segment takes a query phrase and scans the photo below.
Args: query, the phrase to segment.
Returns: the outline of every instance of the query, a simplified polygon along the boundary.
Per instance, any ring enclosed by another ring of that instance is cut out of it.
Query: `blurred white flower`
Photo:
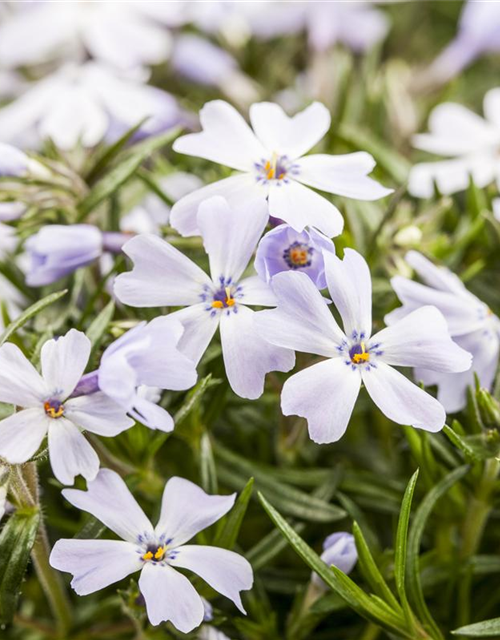
[[[160,235],[161,227],[168,225],[171,208],[158,196],[150,191],[141,204],[135,207],[120,220],[120,229],[126,233],[149,233]],[[184,172],[175,172],[161,179],[158,184],[168,198],[175,201],[203,186],[202,180],[195,175]]]
[[[384,13],[372,6],[370,2],[285,2],[278,1],[262,3],[260,11],[255,10],[247,14],[252,31],[257,37],[268,38],[296,33],[303,30],[307,30],[309,47],[319,52],[325,50],[339,42],[356,52],[362,52],[369,49],[385,37],[390,24]]]
[[[459,73],[481,55],[491,52],[500,52],[500,3],[496,1],[475,1],[469,0],[464,6],[460,19],[457,35],[437,58],[426,72],[427,80],[434,84],[441,84],[448,81]]]
[[[429,133],[414,136],[413,143],[416,148],[438,155],[447,156],[446,160],[415,164],[410,173],[408,189],[413,196],[426,198],[433,196],[434,182],[442,194],[447,195],[467,189],[471,176],[477,186],[481,188],[500,178],[500,158],[498,151],[500,144],[500,87],[487,92],[484,98],[483,108],[485,118],[481,117],[462,105],[454,103],[442,103],[433,110],[429,119]]]
[[[13,3],[14,10],[4,17],[0,29],[0,59],[5,67],[13,68],[26,65],[38,64],[56,59],[83,61],[87,55],[121,69],[128,69],[162,62],[168,57],[171,47],[171,39],[167,27],[176,26],[183,21],[184,6],[179,2],[168,2],[158,3],[141,0],[87,2],[77,0],[68,2],[33,2],[27,7],[20,3]]]
[[[118,77],[107,67],[97,63],[89,62],[80,66],[68,65],[37,83],[16,100],[0,110],[0,139],[7,142],[15,142],[19,144],[26,140],[51,138],[57,146],[65,150],[73,149],[79,141],[84,147],[92,147],[108,135],[119,135],[144,119],[148,118],[141,128],[141,133],[150,134],[167,129],[177,124],[180,119],[180,111],[175,100],[170,94],[154,87]]]

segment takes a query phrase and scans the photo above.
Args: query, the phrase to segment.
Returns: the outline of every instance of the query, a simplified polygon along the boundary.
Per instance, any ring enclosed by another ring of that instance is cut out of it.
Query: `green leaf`
[[[415,512],[412,525],[409,532],[408,541],[408,565],[407,569],[408,589],[409,596],[419,618],[433,633],[436,639],[443,640],[443,635],[432,617],[426,605],[421,584],[419,551],[422,537],[427,521],[438,500],[459,480],[467,474],[469,466],[462,466],[450,473],[431,489],[425,497]]]
[[[395,564],[394,569],[396,586],[408,624],[413,625],[413,617],[407,599],[405,583],[407,554],[408,532],[412,501],[418,477],[419,472],[418,468],[411,478],[405,492],[402,503],[398,523],[395,548]]]
[[[343,598],[350,607],[360,615],[377,624],[398,637],[410,638],[411,636],[405,628],[405,624],[399,615],[368,595],[361,589],[347,576],[336,567],[329,568],[321,559],[274,508],[260,492],[259,498],[264,508],[275,525],[296,552],[312,570],[316,572],[329,587]]]
[[[211,494],[216,494],[218,490],[217,476],[210,437],[208,433],[204,433],[201,437],[200,442],[200,467],[201,487],[207,492]]]
[[[346,512],[338,507],[327,502],[320,498],[278,481],[275,477],[268,472],[263,470],[257,463],[251,462],[229,451],[218,443],[214,446],[216,455],[220,461],[227,464],[230,469],[221,464],[218,465],[218,472],[220,477],[238,491],[245,484],[249,476],[254,477],[257,489],[266,491],[278,508],[288,515],[301,520],[307,520],[315,522],[333,522],[342,519],[346,516]]]
[[[221,529],[217,534],[214,543],[216,545],[228,549],[232,549],[235,544],[245,515],[248,507],[249,501],[252,495],[254,483],[254,479],[250,478],[242,492],[240,494],[234,506],[226,518]]]
[[[91,323],[86,332],[86,334],[92,344],[92,353],[95,353],[99,346],[105,333],[107,328],[113,317],[115,308],[115,304],[113,300],[111,300]]]
[[[14,333],[31,319],[50,305],[57,301],[67,293],[67,289],[62,291],[53,293],[45,297],[32,305],[27,309],[7,327],[0,337],[0,346],[6,342]]]
[[[451,426],[445,425],[443,431],[443,432],[454,445],[463,452],[465,458],[467,462],[473,463],[477,462],[481,460],[481,456],[468,444],[467,440],[455,431]],[[451,424],[454,426],[455,421]]]
[[[104,200],[112,195],[126,182],[135,174],[141,165],[153,152],[170,143],[178,134],[179,130],[174,129],[160,136],[148,140],[142,143],[135,145],[102,179],[98,181],[88,194],[80,203],[78,207],[79,211],[79,222],[83,219]]]
[[[467,637],[491,637],[500,636],[500,617],[468,625],[450,632],[455,635],[461,635]]]
[[[103,151],[99,155],[96,161],[87,173],[85,177],[87,183],[90,184],[97,178],[122,150],[141,127],[148,118],[143,118],[133,127],[127,131],[115,142],[109,146],[105,147]]]
[[[38,509],[21,509],[12,514],[0,533],[0,624],[6,624],[11,622],[16,610],[20,587],[25,573],[32,548],[36,538],[40,516]]]
[[[361,530],[357,522],[353,522],[353,534],[355,539],[358,556],[358,561],[363,574],[375,593],[388,603],[394,610],[402,612],[400,605],[384,579],[374,560],[370,550]]]

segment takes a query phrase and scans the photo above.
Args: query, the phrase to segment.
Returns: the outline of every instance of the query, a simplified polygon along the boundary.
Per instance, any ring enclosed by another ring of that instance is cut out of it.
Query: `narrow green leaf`
[[[395,548],[395,567],[394,567],[396,586],[403,608],[406,618],[409,624],[413,625],[413,617],[407,599],[405,583],[407,554],[408,532],[412,501],[419,473],[418,468],[410,480],[404,495],[401,507],[397,530]]]
[[[407,569],[408,587],[408,593],[411,601],[421,622],[428,626],[437,640],[443,640],[443,635],[430,613],[424,600],[420,574],[420,562],[419,555],[421,540],[427,521],[433,509],[440,497],[444,495],[456,482],[467,474],[469,466],[462,466],[450,473],[431,489],[425,497],[415,512],[412,525],[409,532],[408,541],[408,565]]]
[[[115,304],[112,299],[102,310],[92,322],[88,328],[86,334],[92,344],[92,351],[94,354],[100,344],[108,326],[114,316]]]
[[[462,627],[451,632],[453,634],[468,637],[493,637],[500,636],[500,617],[469,625]]]
[[[207,432],[201,436],[200,443],[200,467],[201,487],[207,492],[211,494],[216,494],[218,491],[218,487],[216,469],[210,437]]]
[[[16,610],[20,588],[26,569],[31,551],[36,538],[40,515],[38,509],[23,509],[17,511],[10,517],[0,533],[0,624],[6,624],[11,622]]]
[[[32,305],[27,309],[7,327],[0,337],[0,346],[6,342],[14,333],[31,319],[50,305],[57,301],[67,293],[67,289],[63,291],[52,293]]]
[[[329,568],[321,559],[274,508],[260,492],[259,498],[264,508],[275,525],[296,552],[312,570],[316,572],[331,589],[340,595],[355,612],[380,626],[399,637],[407,638],[411,637],[405,629],[404,622],[395,612],[389,612],[378,603],[374,601],[347,576],[336,567]]]
[[[473,463],[477,462],[481,460],[481,456],[471,447],[469,445],[466,439],[456,432],[454,429],[447,425],[445,425],[443,431],[443,432],[448,438],[458,449],[462,451],[467,462]]]
[[[373,590],[375,594],[380,596],[384,600],[396,611],[402,611],[400,605],[384,579],[374,560],[370,550],[361,530],[357,522],[353,522],[353,534],[355,539],[358,556],[358,561],[363,574]]]
[[[79,211],[79,222],[83,219],[104,200],[112,195],[128,180],[135,174],[143,162],[155,151],[171,142],[178,134],[179,129],[174,129],[164,134],[135,145],[102,179],[98,181],[88,194],[80,203],[78,207]]]
[[[342,519],[346,516],[346,512],[335,505],[331,504],[320,498],[278,481],[273,475],[264,470],[259,464],[241,457],[227,450],[218,443],[214,446],[216,455],[219,459],[218,472],[220,476],[238,491],[246,482],[247,477],[251,476],[255,478],[256,487],[260,490],[266,491],[278,508],[288,515],[301,520],[307,520],[317,522],[332,522]],[[224,462],[229,465],[225,468]]]
[[[214,543],[216,545],[228,549],[232,549],[236,542],[253,491],[254,479],[250,478],[242,492],[240,494],[234,506],[226,518],[221,529],[217,534]]]
[[[85,177],[87,183],[90,184],[94,181],[122,150],[141,127],[148,118],[143,118],[134,126],[127,131],[115,142],[104,149],[88,172]]]

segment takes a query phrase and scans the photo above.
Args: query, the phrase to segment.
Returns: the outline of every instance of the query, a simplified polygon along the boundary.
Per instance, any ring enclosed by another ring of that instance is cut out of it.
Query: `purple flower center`
[[[276,180],[280,185],[281,181],[288,182],[287,178],[291,175],[298,175],[298,166],[291,161],[286,155],[278,155],[277,153],[273,153],[271,158],[263,158],[260,162],[256,162],[255,166],[258,175],[256,180],[266,182],[273,180]]]
[[[283,257],[287,265],[292,269],[305,268],[311,266],[314,249],[307,244],[296,241],[289,246],[283,253]]]
[[[213,300],[211,304],[211,307],[221,309],[235,306],[235,300],[232,295],[231,287],[227,286],[220,289],[213,294]]]
[[[359,364],[363,363],[368,362],[370,358],[369,351],[366,350],[365,342],[361,342],[350,347],[349,354],[352,364]]]
[[[46,415],[53,419],[57,419],[63,416],[64,412],[64,405],[60,401],[56,400],[49,400],[44,403],[44,408]]]

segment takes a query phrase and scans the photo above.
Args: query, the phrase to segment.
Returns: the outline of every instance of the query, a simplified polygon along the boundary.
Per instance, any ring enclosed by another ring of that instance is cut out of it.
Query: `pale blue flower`
[[[248,264],[267,222],[267,208],[264,202],[250,202],[244,207],[231,209],[223,197],[213,197],[200,205],[197,221],[209,259],[210,277],[191,260],[167,242],[153,235],[139,235],[128,242],[123,250],[133,261],[134,267],[131,272],[119,275],[115,282],[115,294],[120,301],[131,306],[140,307],[179,306],[187,307],[168,316],[183,323],[184,332],[179,342],[179,349],[197,364],[220,325],[223,358],[229,383],[239,396],[254,399],[263,393],[265,374],[271,371],[288,371],[293,367],[294,355],[289,350],[272,346],[255,332],[254,313],[249,306],[274,306],[275,298],[270,287],[257,276],[241,278]]]
[[[138,586],[145,600],[148,618],[153,626],[169,620],[180,632],[189,633],[203,622],[205,610],[202,599],[186,576],[177,569],[192,571],[219,593],[233,601],[240,611],[245,613],[239,592],[251,589],[253,582],[253,571],[247,560],[235,552],[212,546],[185,544],[198,533],[215,523],[232,508],[237,494],[225,496],[207,494],[192,482],[179,477],[173,477],[166,483],[158,525],[153,526],[118,474],[108,469],[102,469],[95,480],[88,483],[88,491],[66,490],[62,494],[74,506],[90,513],[114,532],[121,540],[95,540],[63,539],[56,542],[50,557],[50,563],[54,568],[74,575],[71,585],[78,595],[86,595],[102,589],[140,571]]]
[[[283,271],[291,270],[304,272],[310,277],[319,289],[326,288],[326,281],[324,270],[323,250],[335,254],[335,248],[333,242],[328,238],[314,229],[298,232],[288,225],[280,225],[264,235],[260,242],[256,253],[255,266],[257,272],[264,281],[270,282],[273,276]]]
[[[433,305],[440,310],[446,320],[449,331],[455,343],[473,355],[472,367],[468,370],[460,373],[427,370],[425,366],[419,366],[415,371],[415,377],[427,385],[438,385],[438,399],[449,413],[457,412],[466,406],[467,387],[474,384],[474,375],[478,376],[481,386],[491,390],[497,368],[500,351],[500,319],[492,313],[488,306],[467,290],[459,278],[446,268],[436,266],[421,254],[411,250],[406,256],[407,261],[426,284],[417,283],[399,275],[392,279],[392,285],[403,305],[386,316],[386,323],[390,325],[396,323],[424,305]]]
[[[381,411],[393,422],[435,432],[443,428],[446,417],[443,405],[396,370],[394,366],[419,367],[442,372],[457,372],[469,370],[472,356],[452,341],[443,315],[434,306],[426,306],[415,311],[402,320],[372,336],[371,279],[367,263],[356,251],[346,248],[344,260],[324,252],[325,270],[329,293],[343,320],[343,330],[339,327],[324,298],[307,275],[297,272],[282,272],[273,278],[273,289],[279,304],[275,310],[263,311],[257,315],[256,326],[261,335],[274,345],[322,356],[326,359],[295,374],[284,383],[281,401],[284,415],[297,415],[307,419],[311,439],[318,443],[336,442],[345,433],[362,383]]]
[[[358,556],[354,536],[346,532],[336,532],[327,537],[323,544],[323,552],[320,557],[329,567],[334,566],[341,570],[344,574],[349,574],[353,569],[358,560]],[[322,579],[313,571],[312,580],[317,586],[327,588]]]

